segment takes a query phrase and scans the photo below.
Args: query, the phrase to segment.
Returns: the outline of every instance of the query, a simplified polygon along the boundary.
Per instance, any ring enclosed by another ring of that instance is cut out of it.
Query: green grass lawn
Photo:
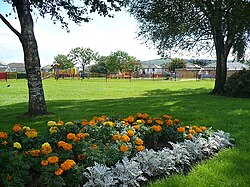
[[[48,111],[54,113],[50,115],[33,119],[22,118],[21,115],[27,111],[28,92],[26,80],[8,80],[8,82],[0,81],[0,131],[10,131],[11,127],[16,123],[33,127],[42,132],[46,130],[46,123],[50,120],[61,120],[66,121],[80,120],[84,118],[90,119],[94,116],[115,116],[119,115],[125,117],[131,114],[134,115],[138,112],[147,113],[151,116],[155,117],[167,114],[180,119],[183,125],[201,125],[210,126],[214,129],[219,129],[230,133],[232,137],[236,140],[235,147],[221,152],[210,160],[207,160],[198,165],[186,176],[176,175],[164,180],[154,182],[149,186],[190,186],[188,187],[197,186],[249,186],[250,182],[250,99],[227,98],[226,97],[208,95],[213,87],[214,82],[210,80],[206,81],[176,81],[124,80],[99,80],[87,79],[82,81],[78,80],[60,80],[48,79],[43,81],[45,95]]]

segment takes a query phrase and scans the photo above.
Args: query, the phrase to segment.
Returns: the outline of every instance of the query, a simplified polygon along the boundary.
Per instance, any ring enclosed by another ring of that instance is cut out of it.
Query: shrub
[[[250,98],[250,70],[243,70],[235,73],[227,79],[227,80],[224,87],[225,93],[226,96],[233,97],[246,98]]]

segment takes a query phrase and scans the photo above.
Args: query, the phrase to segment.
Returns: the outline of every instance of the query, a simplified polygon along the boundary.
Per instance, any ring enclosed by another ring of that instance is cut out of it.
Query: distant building
[[[16,72],[25,73],[26,72],[25,67],[26,66],[22,63],[11,63],[7,65],[9,66],[8,67],[6,71],[9,72]]]
[[[160,77],[165,75],[168,71],[168,65],[171,61],[171,59],[167,58],[162,58],[160,59],[156,59],[144,61],[141,61],[141,74],[144,75],[146,76],[144,77],[152,77],[154,73],[155,78],[156,77]]]
[[[52,72],[52,66],[51,65],[47,65],[41,68],[42,73],[43,72],[47,72],[45,73],[49,72]]]
[[[5,63],[0,61],[0,72],[6,72],[6,71],[8,67],[9,66]]]

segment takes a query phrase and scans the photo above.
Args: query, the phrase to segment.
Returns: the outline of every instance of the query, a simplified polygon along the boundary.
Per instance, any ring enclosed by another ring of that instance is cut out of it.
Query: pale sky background
[[[87,23],[83,23],[79,26],[70,21],[70,33],[67,33],[66,29],[62,29],[59,21],[55,26],[48,16],[45,19],[39,16],[37,20],[33,15],[34,23],[34,29],[37,42],[42,67],[49,64],[52,64],[55,56],[59,54],[67,55],[72,48],[79,47],[89,47],[97,52],[101,55],[108,55],[112,52],[119,50],[127,52],[131,56],[133,56],[140,60],[150,60],[160,58],[156,51],[151,46],[151,50],[144,44],[136,38],[137,34],[136,33],[138,29],[136,20],[127,13],[123,11],[124,12],[116,12],[114,18],[95,16],[91,22]],[[23,53],[21,44],[17,36],[0,20],[0,61],[4,62],[8,64],[14,62],[23,63]],[[3,1],[0,1],[0,13],[4,14],[11,12],[11,6]],[[14,19],[14,15],[6,18],[19,32],[20,30],[18,19]],[[175,54],[170,57],[191,58],[199,58],[192,55],[182,54]],[[209,54],[203,56],[200,58],[210,59],[214,58]]]

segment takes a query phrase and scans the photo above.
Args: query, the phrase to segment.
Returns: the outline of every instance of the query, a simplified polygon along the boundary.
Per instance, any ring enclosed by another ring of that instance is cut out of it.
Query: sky
[[[124,11],[120,12],[116,12],[114,18],[95,16],[91,22],[87,23],[83,23],[79,26],[72,22],[69,22],[70,33],[67,33],[66,29],[62,29],[60,23],[54,24],[49,17],[44,18],[40,17],[33,17],[34,23],[34,30],[36,39],[38,44],[38,48],[41,64],[41,66],[50,65],[53,63],[54,57],[60,54],[67,55],[72,48],[81,47],[85,48],[88,47],[97,52],[101,55],[106,56],[113,52],[120,50],[126,52],[131,56],[133,56],[142,61],[161,58],[153,47],[149,48],[143,42],[136,38],[137,36],[138,26],[136,20]],[[14,62],[23,63],[23,53],[21,44],[17,36],[0,20],[0,61],[8,64]],[[0,1],[0,12],[4,15],[11,12],[11,6],[3,1]],[[14,15],[6,18],[13,25],[16,30],[20,31],[18,19],[14,19]],[[184,54],[174,54],[170,57],[190,58],[194,58],[194,55]],[[209,59],[213,58],[209,55],[205,55],[203,58]]]

